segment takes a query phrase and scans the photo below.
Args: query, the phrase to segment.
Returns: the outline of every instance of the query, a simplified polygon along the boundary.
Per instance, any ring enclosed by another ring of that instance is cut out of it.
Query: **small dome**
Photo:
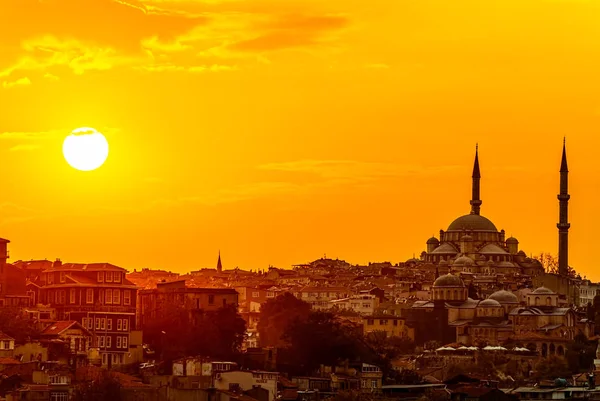
[[[547,288],[542,286],[534,290],[532,293],[533,294],[539,295],[544,294],[544,295],[549,294],[547,295],[555,294],[553,291]]]
[[[498,232],[498,231],[494,224],[488,219],[480,215],[476,214],[470,214],[459,217],[452,222],[449,227],[447,231],[459,231],[466,230],[481,231]]]
[[[439,266],[446,266],[448,265],[448,261],[444,260],[442,260],[439,262]]]
[[[492,293],[488,299],[496,300],[500,303],[518,303],[518,299],[516,295],[509,291],[505,290],[502,290]]]
[[[442,276],[441,276],[436,279],[433,286],[436,287],[464,287],[464,284],[462,280],[459,276],[456,276],[451,274],[447,274]]]
[[[501,305],[498,301],[494,299],[489,298],[480,302],[478,306],[483,307],[501,307]]]
[[[473,241],[473,237],[469,235],[465,235],[460,238],[461,241]]]
[[[433,237],[432,237],[427,240],[427,244],[439,244],[439,240],[437,238]]]
[[[487,261],[487,259],[484,255],[480,255],[478,259],[483,262]]]
[[[487,261],[487,265],[490,266],[494,266],[494,264],[495,264],[493,260],[491,260],[491,259]]]
[[[452,265],[455,266],[470,266],[474,265],[474,260],[466,256],[461,256],[454,261]]]
[[[507,244],[519,244],[519,241],[514,237],[509,237],[506,241]]]
[[[512,262],[506,261],[502,261],[504,262],[500,262],[498,266],[508,268],[515,267],[515,266]]]
[[[453,246],[448,243],[444,243],[431,252],[434,254],[455,254],[458,252]]]
[[[479,250],[479,253],[484,254],[490,254],[505,255],[509,254],[506,251],[497,245],[493,244],[487,244]]]
[[[525,257],[527,256],[525,252],[522,250],[520,250],[517,254],[517,255]]]

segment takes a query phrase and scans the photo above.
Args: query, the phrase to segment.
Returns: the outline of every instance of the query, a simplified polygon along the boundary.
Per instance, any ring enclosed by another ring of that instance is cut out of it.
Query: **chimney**
[[[53,267],[56,268],[60,267],[62,266],[62,262],[58,257],[53,263]]]

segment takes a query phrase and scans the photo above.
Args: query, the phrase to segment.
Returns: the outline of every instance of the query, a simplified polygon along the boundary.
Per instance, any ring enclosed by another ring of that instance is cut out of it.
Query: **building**
[[[14,355],[15,343],[15,339],[11,337],[0,331],[0,357],[13,357]]]
[[[156,289],[148,290],[143,290],[139,292],[140,302],[140,306],[139,310],[142,329],[145,324],[152,320],[160,318],[164,313],[168,313],[170,306],[182,307],[191,312],[195,310],[213,311],[228,305],[238,305],[238,293],[235,289],[227,288],[194,288],[186,287],[185,280],[181,280],[167,283],[159,283]]]
[[[331,305],[331,308],[338,310],[350,310],[358,313],[364,315],[372,315],[376,310],[379,306],[379,299],[376,295],[366,294],[361,295],[354,295],[347,298],[336,300],[330,301]]]
[[[214,383],[215,388],[220,390],[241,391],[247,392],[253,390],[260,389],[259,392],[264,392],[268,401],[275,401],[277,396],[277,385],[279,373],[275,372],[255,371],[227,371],[215,374]]]
[[[527,257],[525,253],[519,249],[519,241],[513,237],[507,238],[504,230],[498,230],[493,222],[480,214],[482,202],[480,195],[480,182],[481,178],[478,154],[476,149],[472,178],[472,190],[471,209],[470,213],[457,218],[448,226],[447,230],[440,230],[440,239],[433,237],[427,240],[427,250],[421,254],[421,260],[435,265],[442,271],[455,271],[473,274],[495,275],[502,274],[510,275],[521,274],[535,275],[543,273],[544,269],[539,261]]]
[[[131,332],[137,330],[136,313],[137,287],[126,278],[126,269],[107,263],[93,263],[89,264],[65,263],[58,261],[53,263],[52,268],[43,271],[39,280],[27,287],[36,292],[35,296],[38,302],[55,309],[58,320],[76,321],[92,334],[92,347],[99,349],[102,366],[110,367],[136,361],[128,361],[126,355],[130,354]]]
[[[589,304],[593,304],[594,297],[597,295],[600,295],[600,284],[591,282],[586,280],[579,285],[579,299],[578,299],[580,307],[585,307]]]
[[[40,342],[48,347],[49,351],[49,358],[53,361],[59,361],[64,364],[74,367],[83,366],[87,364],[89,350],[92,344],[92,334],[78,322],[74,321],[57,321],[47,326],[40,334]]]

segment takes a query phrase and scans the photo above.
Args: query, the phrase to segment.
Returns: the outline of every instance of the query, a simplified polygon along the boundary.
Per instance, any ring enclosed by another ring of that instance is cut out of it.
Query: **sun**
[[[92,128],[84,127],[75,129],[65,139],[63,143],[63,154],[68,164],[74,168],[83,171],[89,171],[94,170],[103,165],[108,156],[109,150],[108,143],[104,135]]]

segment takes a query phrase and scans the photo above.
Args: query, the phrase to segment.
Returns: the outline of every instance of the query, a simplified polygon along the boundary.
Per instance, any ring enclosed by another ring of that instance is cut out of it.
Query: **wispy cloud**
[[[331,179],[368,179],[403,176],[409,175],[438,173],[459,168],[459,166],[449,166],[429,167],[376,162],[367,162],[347,160],[301,160],[288,162],[263,164],[257,168],[264,170],[279,171],[297,173],[308,173]]]
[[[9,5],[0,18],[0,22],[25,18],[32,21],[29,29],[17,27],[6,40],[13,40],[9,47],[12,51],[0,60],[0,77],[9,77],[21,71],[40,71],[48,79],[53,79],[56,68],[67,67],[75,74],[83,74],[89,71],[104,71],[120,67],[126,67],[149,72],[218,72],[229,71],[255,64],[263,64],[267,58],[265,54],[280,50],[302,48],[313,51],[330,51],[329,46],[336,41],[338,33],[348,26],[350,20],[346,15],[321,12],[315,3],[306,4],[298,3],[281,5],[281,0],[266,0],[260,4],[244,1],[220,1],[102,0],[70,0],[52,1],[22,0],[23,4],[14,0],[9,0]],[[65,14],[78,14],[78,23],[65,30]],[[111,26],[110,30],[97,30],[88,28],[97,25]]]
[[[21,144],[13,146],[8,150],[12,151],[28,151],[35,150],[41,148],[41,145],[37,144]]]
[[[382,63],[374,63],[370,64],[366,64],[365,67],[365,68],[369,69],[378,70],[386,70],[391,68],[388,64]]]
[[[27,77],[23,77],[25,78],[21,78],[14,81],[5,81],[2,83],[2,87],[6,89],[11,88],[17,86],[26,86],[31,85],[31,80]]]

